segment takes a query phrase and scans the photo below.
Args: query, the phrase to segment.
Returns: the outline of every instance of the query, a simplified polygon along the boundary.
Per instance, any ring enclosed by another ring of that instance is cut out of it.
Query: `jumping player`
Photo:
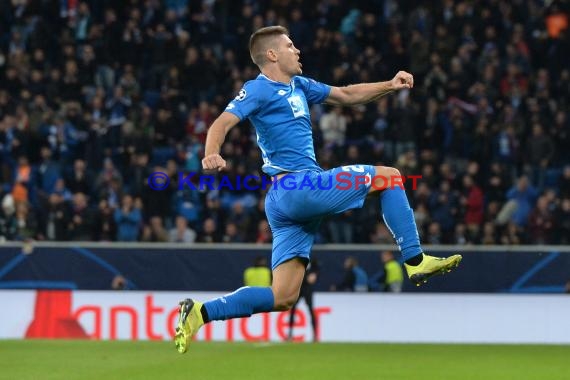
[[[255,129],[264,164],[262,170],[278,182],[285,176],[294,179],[297,184],[310,182],[314,185],[293,190],[272,185],[266,197],[266,213],[273,234],[272,263],[273,282],[271,287],[243,287],[225,296],[203,303],[190,299],[181,301],[175,341],[179,353],[186,352],[191,341],[202,325],[211,321],[251,316],[256,313],[289,310],[297,301],[315,236],[322,219],[326,216],[362,207],[368,193],[379,193],[381,214],[401,252],[410,281],[419,286],[433,275],[445,273],[458,266],[462,258],[459,254],[444,259],[423,254],[413,214],[403,188],[396,186],[385,187],[384,179],[401,175],[397,169],[390,167],[366,165],[345,166],[325,171],[319,167],[314,152],[309,108],[312,104],[325,103],[332,105],[356,105],[368,103],[395,91],[413,88],[413,75],[400,70],[391,81],[358,84],[341,87],[330,86],[302,76],[300,53],[289,37],[287,29],[280,26],[263,27],[252,34],[249,45],[250,56],[261,72],[254,80],[248,81],[208,130],[203,165],[204,170],[223,170],[227,163],[219,154],[227,132],[242,120],[249,119]],[[348,188],[339,186],[338,173],[364,176],[370,180],[367,184]],[[330,190],[318,185],[332,183]],[[378,179],[380,184],[372,183]]]

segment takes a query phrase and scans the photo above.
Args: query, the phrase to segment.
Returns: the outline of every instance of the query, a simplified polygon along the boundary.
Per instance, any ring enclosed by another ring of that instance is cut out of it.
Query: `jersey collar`
[[[281,82],[275,81],[269,78],[263,74],[262,73],[258,75],[257,79],[264,79],[273,83],[285,86],[291,86],[293,82],[293,79],[290,80],[292,81],[288,84],[283,83]]]

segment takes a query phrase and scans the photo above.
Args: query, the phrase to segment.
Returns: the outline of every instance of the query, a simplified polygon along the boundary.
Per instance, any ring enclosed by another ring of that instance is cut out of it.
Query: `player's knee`
[[[399,170],[393,167],[379,166],[375,166],[375,171],[377,176],[383,176],[388,178],[395,177],[401,177],[401,174]]]
[[[375,175],[373,179],[372,186],[372,190],[384,190],[390,188],[394,188],[395,186],[402,187],[403,185],[403,179],[401,174],[399,170],[393,167],[379,166],[375,166]]]
[[[298,299],[299,295],[297,292],[297,294],[293,293],[288,293],[290,294],[281,294],[276,296],[275,299],[275,310],[278,311],[288,311],[294,306]]]
[[[276,307],[277,311],[286,311],[290,310],[295,304],[296,302],[297,301],[292,298],[290,299],[282,300]]]

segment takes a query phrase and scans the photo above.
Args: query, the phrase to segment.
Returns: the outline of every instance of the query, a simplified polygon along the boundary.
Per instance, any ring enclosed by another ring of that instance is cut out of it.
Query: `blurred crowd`
[[[0,238],[8,240],[58,240],[212,242],[271,242],[271,232],[264,214],[264,191],[196,190],[177,186],[178,173],[200,172],[207,128],[246,81],[258,75],[247,48],[250,34],[259,27],[278,24],[286,26],[300,51],[305,75],[335,86],[391,79],[398,70],[410,71],[415,77],[414,89],[387,96],[369,105],[350,108],[314,106],[312,110],[315,146],[319,162],[324,169],[351,164],[395,165],[404,175],[422,175],[415,190],[407,188],[423,243],[437,244],[570,244],[570,47],[567,2],[516,0],[463,1],[329,0],[220,1],[212,0],[8,0],[0,2]],[[378,218],[378,200],[369,200],[364,207],[326,219],[316,243],[393,243],[389,230]],[[222,150],[231,179],[248,174],[260,176],[261,161],[253,129],[246,121],[230,131]],[[156,191],[148,186],[148,176],[155,171],[166,172],[172,179],[163,191]]]

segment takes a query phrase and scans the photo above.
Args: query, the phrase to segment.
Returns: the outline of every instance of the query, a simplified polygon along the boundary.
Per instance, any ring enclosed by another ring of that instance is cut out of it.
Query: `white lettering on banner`
[[[74,315],[88,331],[90,337],[96,339],[146,339],[150,340],[173,339],[175,332],[175,327],[178,316],[178,306],[156,307],[154,295],[146,295],[144,308],[122,305],[103,307],[91,304],[81,306],[75,311]],[[289,313],[268,313],[235,320],[221,321],[206,325],[197,336],[198,340],[257,341],[284,340],[288,334]],[[315,308],[315,313],[318,319],[323,314],[330,312],[330,308]],[[296,335],[296,341],[302,341],[307,340],[305,335]],[[308,320],[303,311],[299,310],[297,315],[301,314],[301,320]],[[307,328],[305,323],[297,323],[296,328]],[[129,325],[129,329],[124,328]]]
[[[320,341],[357,342],[502,343],[547,343],[570,344],[570,329],[566,328],[567,316],[570,312],[570,298],[563,295],[451,294],[377,294],[316,293],[315,299]],[[178,300],[189,297],[204,300],[222,297],[222,293],[206,292],[193,293],[171,292],[130,292],[52,291],[1,291],[0,304],[11,313],[0,313],[0,339],[7,338],[42,337],[47,338],[78,337],[100,339],[172,340],[177,319]],[[257,314],[250,318],[213,322],[200,330],[197,340],[232,341],[283,341],[288,335],[289,312]],[[302,301],[299,306],[294,333],[297,341],[312,341],[310,318],[305,305]],[[430,321],[431,328],[420,331],[408,329],[417,317],[417,310],[422,310],[422,318]],[[64,335],[54,336],[53,331],[63,331]],[[72,331],[61,330],[71,325]],[[359,311],[355,318],[354,311]]]

